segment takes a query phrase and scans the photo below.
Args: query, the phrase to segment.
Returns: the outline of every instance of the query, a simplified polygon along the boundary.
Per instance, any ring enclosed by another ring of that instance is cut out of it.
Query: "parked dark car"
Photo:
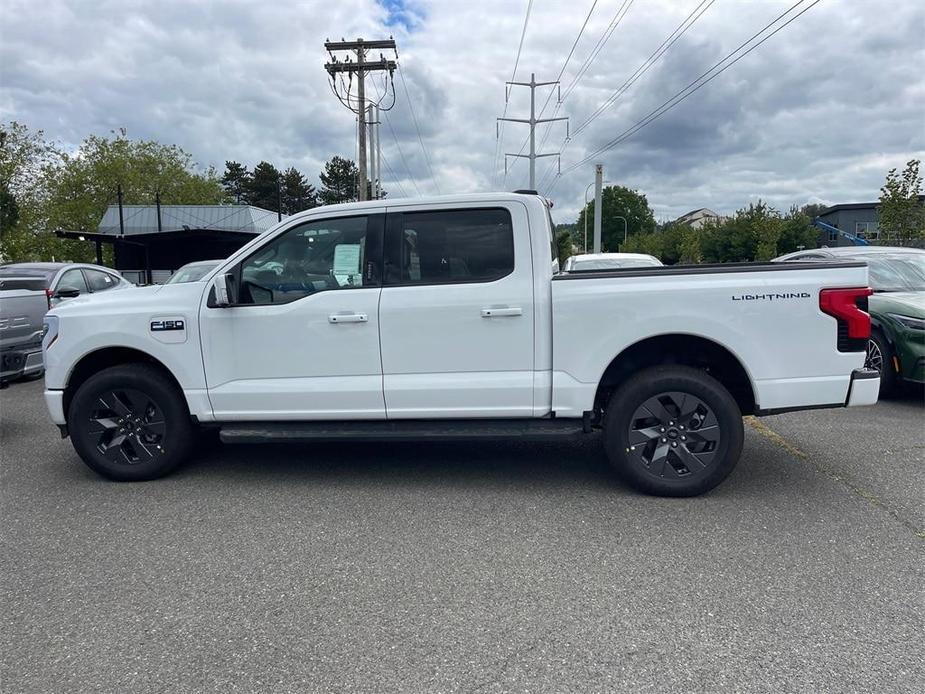
[[[881,372],[881,396],[887,396],[895,392],[902,382],[925,384],[925,250],[910,248],[878,246],[860,246],[816,249],[795,252],[779,257],[774,261],[792,261],[861,260],[868,262],[870,285],[874,292],[868,301],[872,324],[871,336],[868,347],[867,365]]]

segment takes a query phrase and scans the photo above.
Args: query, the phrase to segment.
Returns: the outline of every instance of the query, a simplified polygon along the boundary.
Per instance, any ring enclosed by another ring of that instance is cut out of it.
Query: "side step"
[[[390,441],[413,441],[428,440],[457,441],[477,439],[503,439],[540,440],[578,435],[583,432],[582,420],[573,419],[478,419],[474,420],[411,420],[275,422],[226,423],[221,425],[220,438],[223,443],[306,442],[338,440]]]

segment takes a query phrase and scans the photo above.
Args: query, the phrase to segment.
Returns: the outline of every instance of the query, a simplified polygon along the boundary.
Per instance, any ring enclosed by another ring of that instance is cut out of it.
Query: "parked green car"
[[[861,246],[816,249],[796,252],[774,259],[778,261],[806,260],[811,261],[863,260],[869,264],[870,285],[875,293],[868,299],[872,325],[872,335],[868,346],[867,365],[881,372],[881,396],[888,396],[895,392],[902,382],[925,384],[925,250],[897,247]]]

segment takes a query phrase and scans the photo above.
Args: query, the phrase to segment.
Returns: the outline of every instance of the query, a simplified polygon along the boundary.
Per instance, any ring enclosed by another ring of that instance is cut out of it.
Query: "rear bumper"
[[[0,356],[0,382],[6,383],[20,378],[34,375],[42,371],[43,363],[41,345],[4,350]]]
[[[847,399],[845,405],[851,407],[877,404],[880,386],[880,377],[878,372],[872,369],[855,369],[852,373]]]

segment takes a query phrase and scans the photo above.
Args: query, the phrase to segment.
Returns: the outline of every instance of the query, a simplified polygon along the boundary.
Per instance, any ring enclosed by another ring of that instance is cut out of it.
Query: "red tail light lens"
[[[51,301],[53,297],[54,293],[52,289],[46,287],[45,291],[48,307],[50,310],[51,306]]]
[[[866,340],[870,337],[871,329],[870,315],[865,311],[866,305],[866,298],[872,294],[870,287],[856,288],[822,289],[819,298],[820,308],[823,312],[836,318],[840,328],[844,322],[847,337],[853,340]]]

